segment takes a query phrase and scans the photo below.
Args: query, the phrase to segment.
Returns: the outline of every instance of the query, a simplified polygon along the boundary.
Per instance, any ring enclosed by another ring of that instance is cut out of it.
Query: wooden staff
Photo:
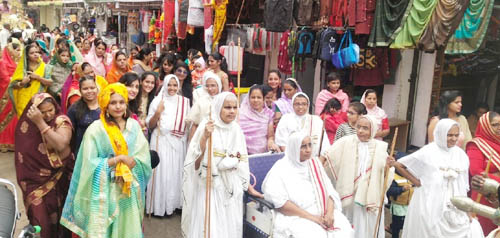
[[[388,177],[389,167],[385,166],[384,173],[384,180],[383,189],[381,195],[381,199],[378,213],[377,217],[375,230],[374,233],[374,238],[378,237],[378,236],[380,225],[381,216],[383,209],[384,200],[385,196],[385,192],[387,188]],[[394,151],[397,137],[398,133],[398,127],[396,127],[391,146],[390,156],[392,157],[394,155]]]
[[[211,186],[212,170],[211,172],[212,163],[211,165],[212,159],[212,132],[209,137],[208,140],[208,152],[207,163],[206,184],[206,196],[205,207],[204,236],[206,238],[210,238],[210,214]],[[211,121],[212,120],[211,115],[211,110],[210,108],[209,117],[209,121]]]
[[[240,101],[240,97],[241,91],[240,93],[241,87],[240,89],[241,71],[240,63],[241,65],[240,58],[241,50],[240,48],[241,44],[241,40],[239,36],[238,39],[238,47],[237,64],[237,89],[238,87],[237,94],[237,105],[239,109]]]

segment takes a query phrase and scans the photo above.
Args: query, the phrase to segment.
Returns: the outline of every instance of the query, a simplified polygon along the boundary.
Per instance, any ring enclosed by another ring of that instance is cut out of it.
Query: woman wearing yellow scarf
[[[80,237],[110,237],[114,238],[129,237],[143,237],[142,230],[142,223],[145,202],[144,198],[145,190],[151,174],[149,146],[137,121],[129,117],[131,114],[127,107],[128,101],[127,89],[123,84],[115,83],[109,85],[99,93],[98,100],[101,111],[100,119],[92,123],[86,131],[81,144],[61,220],[62,224]]]
[[[19,119],[22,114],[24,109],[34,95],[40,92],[45,92],[48,86],[52,85],[52,80],[46,76],[45,64],[40,57],[40,48],[38,43],[34,42],[27,45],[23,51],[22,56],[11,79],[9,86],[9,95]]]

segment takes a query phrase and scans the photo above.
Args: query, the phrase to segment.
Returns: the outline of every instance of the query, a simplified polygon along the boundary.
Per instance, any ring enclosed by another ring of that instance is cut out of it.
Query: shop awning
[[[28,2],[28,6],[61,6],[63,5],[63,1],[31,1],[33,2]]]

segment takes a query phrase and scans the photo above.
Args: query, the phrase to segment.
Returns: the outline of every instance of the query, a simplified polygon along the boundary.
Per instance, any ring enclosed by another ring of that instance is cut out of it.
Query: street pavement
[[[165,217],[150,217],[146,215],[144,219],[144,232],[146,238],[181,238],[181,233],[180,222],[181,218],[180,214],[174,213],[173,215]],[[15,236],[16,238],[22,228],[28,224],[27,216],[26,215],[24,205],[22,201],[22,195],[21,190],[17,184],[14,163],[14,153],[0,153],[0,177],[7,179],[16,184],[17,188],[18,202],[19,200],[18,207],[21,213],[21,218],[17,222]],[[390,215],[387,208],[386,210],[385,217],[386,224],[390,224]],[[392,237],[387,233],[386,234],[386,238]]]

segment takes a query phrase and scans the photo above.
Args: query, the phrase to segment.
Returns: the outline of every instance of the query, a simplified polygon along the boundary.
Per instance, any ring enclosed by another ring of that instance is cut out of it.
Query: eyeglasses
[[[177,69],[176,71],[177,73],[186,75],[189,73],[186,71],[181,69]]]

